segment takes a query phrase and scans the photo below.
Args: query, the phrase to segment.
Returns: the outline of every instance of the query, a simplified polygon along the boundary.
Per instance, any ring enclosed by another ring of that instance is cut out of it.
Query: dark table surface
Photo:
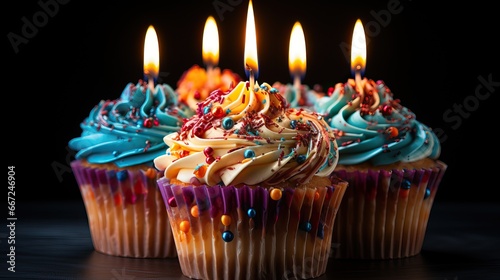
[[[93,249],[83,202],[19,202],[16,206],[16,217],[14,234],[15,244],[15,272],[9,272],[9,237],[13,234],[7,226],[3,226],[0,232],[1,264],[0,278],[5,279],[105,279],[122,280],[145,279],[190,279],[183,276],[176,259],[137,259],[109,256],[97,253]],[[428,279],[451,280],[478,279],[500,279],[500,204],[494,203],[441,202],[436,200],[432,210],[422,251],[418,256],[397,260],[372,261],[338,260],[331,259],[325,275],[316,279]],[[10,221],[3,221],[9,226]]]

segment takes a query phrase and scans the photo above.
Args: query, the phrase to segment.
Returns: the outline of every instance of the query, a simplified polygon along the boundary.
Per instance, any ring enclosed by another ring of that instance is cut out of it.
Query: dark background
[[[159,38],[160,50],[160,81],[174,86],[182,73],[194,64],[203,65],[201,47],[205,20],[210,15],[215,17],[219,29],[220,47],[219,67],[231,69],[246,79],[243,63],[246,15],[249,1],[236,0],[132,1],[112,1],[101,3],[94,1],[14,1],[9,9],[3,8],[4,84],[8,88],[2,92],[2,105],[6,112],[3,124],[3,155],[7,166],[16,166],[16,200],[58,201],[80,199],[80,194],[68,163],[74,156],[67,146],[68,140],[81,134],[79,124],[101,99],[116,99],[129,81],[134,83],[143,76],[142,60],[145,31],[150,24],[154,25]],[[326,88],[351,77],[349,58],[340,46],[350,45],[355,21],[358,17],[363,21],[368,40],[366,78],[384,80],[404,106],[412,109],[419,120],[439,131],[442,147],[441,159],[449,165],[437,196],[437,200],[497,201],[498,178],[496,173],[498,154],[497,134],[498,120],[492,116],[498,107],[500,84],[497,11],[486,1],[476,1],[461,5],[455,2],[438,6],[428,1],[404,0],[366,1],[275,1],[253,0],[256,21],[259,70],[258,82],[292,81],[288,71],[288,47],[290,32],[295,21],[300,21],[305,33],[307,48],[307,70],[303,83],[308,85],[321,84]],[[23,36],[26,20],[32,23],[37,20],[38,27]],[[16,45],[10,39],[14,34],[26,40]],[[40,3],[52,3],[50,16]],[[455,112],[458,106],[464,107],[462,115]],[[396,5],[401,11],[395,13],[391,5]],[[481,80],[491,81],[487,88]]]

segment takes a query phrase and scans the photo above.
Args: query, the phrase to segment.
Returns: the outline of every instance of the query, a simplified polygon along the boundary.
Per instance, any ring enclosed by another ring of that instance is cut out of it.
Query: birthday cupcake
[[[363,90],[356,91],[356,80],[350,79],[345,83],[337,83],[330,95],[319,99],[315,106],[316,111],[324,116],[335,133],[339,148],[339,163],[332,174],[332,178],[345,180],[350,184],[338,213],[333,232],[333,257],[338,258],[369,259],[391,259],[408,257],[416,255],[421,251],[432,206],[441,180],[447,168],[446,164],[439,160],[441,149],[439,140],[431,128],[418,121],[415,114],[409,109],[401,105],[400,100],[393,97],[393,93],[384,82],[363,78],[359,86]]]
[[[96,251],[109,255],[140,258],[158,258],[177,257],[171,229],[162,197],[158,189],[156,181],[160,176],[153,164],[153,159],[164,152],[167,147],[162,138],[170,132],[177,131],[181,126],[183,118],[188,118],[194,113],[187,108],[177,107],[177,97],[172,88],[166,84],[157,85],[153,90],[142,80],[135,84],[129,83],[117,100],[101,100],[90,112],[80,125],[82,130],[81,136],[69,140],[69,147],[77,153],[71,165],[85,205],[93,244]]]
[[[172,228],[181,269],[185,276],[198,279],[303,279],[317,277],[325,273],[330,254],[333,223],[347,184],[342,181],[332,183],[329,177],[338,162],[337,146],[333,132],[318,114],[302,109],[289,109],[283,97],[267,83],[250,88],[250,82],[241,82],[228,91],[217,90],[211,93],[205,101],[199,103],[197,114],[185,122],[180,131],[167,135],[164,139],[169,147],[165,155],[160,156],[154,160],[156,168],[164,171],[164,176],[157,182],[163,195]]]
[[[235,86],[241,79],[239,75],[228,69],[222,69],[216,66],[208,71],[206,69],[195,64],[192,67],[185,71],[177,83],[177,87],[175,90],[179,97],[179,102],[183,103],[193,110],[197,109],[197,103],[206,99],[209,94],[210,93],[215,90],[219,90],[226,91]]]

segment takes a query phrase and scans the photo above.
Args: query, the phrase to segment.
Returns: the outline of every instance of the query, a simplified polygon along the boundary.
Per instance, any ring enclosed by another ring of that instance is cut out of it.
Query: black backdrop
[[[43,0],[14,2],[9,9],[3,8],[4,47],[3,82],[8,88],[1,93],[4,110],[3,151],[7,166],[16,166],[16,200],[71,200],[81,198],[69,165],[73,155],[66,143],[80,133],[79,124],[100,99],[116,99],[128,82],[135,82],[142,77],[142,56],[145,31],[150,24],[154,25],[159,38],[160,50],[160,80],[173,86],[185,70],[195,64],[203,65],[201,50],[203,29],[206,18],[212,14],[218,23],[220,42],[220,68],[230,68],[245,78],[243,60],[246,14],[249,2],[240,0],[128,1],[111,1]],[[258,48],[259,82],[291,82],[287,62],[290,31],[295,21],[300,21],[304,29],[307,46],[307,70],[303,82],[308,85],[320,84],[327,87],[351,77],[348,53],[341,46],[350,44],[354,23],[358,17],[364,22],[368,40],[366,77],[384,80],[403,104],[415,112],[418,119],[439,131],[442,144],[442,160],[449,164],[437,200],[498,200],[495,190],[498,186],[497,170],[498,150],[496,134],[498,121],[494,117],[500,86],[498,39],[498,25],[492,5],[480,0],[468,5],[424,3],[429,1],[402,0],[366,1],[275,1],[253,0]]]

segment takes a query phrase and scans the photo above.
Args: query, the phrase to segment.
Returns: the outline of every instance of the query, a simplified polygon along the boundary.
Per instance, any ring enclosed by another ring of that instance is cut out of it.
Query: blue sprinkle
[[[252,208],[250,208],[247,210],[247,214],[250,218],[254,218],[256,215],[256,210]]]
[[[431,190],[428,188],[426,188],[424,196],[424,199],[428,198],[430,195],[431,194]]]
[[[222,239],[226,242],[231,242],[233,240],[234,236],[234,234],[230,231],[224,231],[222,234]]]
[[[113,153],[113,156],[117,157],[120,153],[119,151],[113,151],[112,155]]]
[[[210,112],[210,108],[208,107],[204,107],[203,112],[204,114],[208,114]]]
[[[283,137],[279,140],[284,141],[285,141],[285,138]]]
[[[223,128],[227,130],[231,129],[234,125],[234,123],[233,119],[229,117],[225,117],[222,122],[222,124]]]
[[[304,155],[298,155],[296,161],[300,164],[304,163],[306,159],[306,156]]]
[[[267,86],[265,85],[261,85],[260,88],[264,90],[267,90]]]
[[[294,129],[297,127],[297,121],[296,120],[292,120],[290,123],[291,128]]]
[[[401,188],[406,190],[410,189],[411,185],[410,181],[406,179],[404,179],[401,184]]]
[[[280,92],[275,88],[271,88],[270,91],[270,93],[274,94]]]
[[[320,222],[318,226],[317,237],[322,238],[320,239],[324,239],[324,228],[323,223]]]
[[[226,109],[226,115],[227,115],[232,111],[229,109],[230,108]]]
[[[251,158],[255,157],[255,152],[253,150],[249,149],[248,149],[244,151],[244,157],[247,158]]]
[[[118,181],[124,181],[128,178],[128,174],[126,170],[121,170],[116,173],[116,174]]]
[[[265,99],[261,102],[264,104],[268,101]]]
[[[310,232],[312,228],[312,226],[310,222],[302,222],[299,224],[299,228],[302,230],[307,231],[305,232]]]

